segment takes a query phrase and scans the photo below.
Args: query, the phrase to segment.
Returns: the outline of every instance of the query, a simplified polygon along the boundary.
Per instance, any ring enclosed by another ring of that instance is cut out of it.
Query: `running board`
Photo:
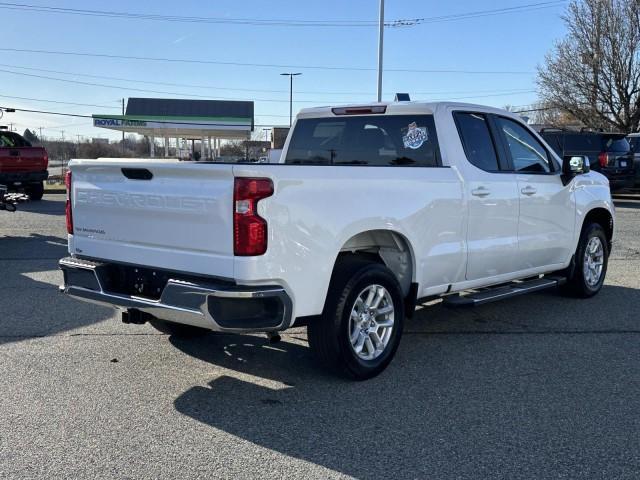
[[[536,291],[559,286],[567,282],[564,277],[544,277],[530,280],[515,282],[497,287],[489,288],[463,295],[452,295],[444,297],[443,304],[449,307],[467,307],[476,306]]]

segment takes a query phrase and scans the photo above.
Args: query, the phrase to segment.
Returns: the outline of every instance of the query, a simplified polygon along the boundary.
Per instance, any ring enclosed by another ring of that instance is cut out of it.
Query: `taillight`
[[[44,164],[44,165],[45,170],[48,166],[49,160],[48,154],[45,149],[44,154],[44,158],[43,156]]]
[[[601,152],[598,156],[599,165],[603,168],[607,166],[608,162],[608,154],[605,152]]]
[[[257,205],[259,201],[272,195],[274,191],[272,181],[267,178],[240,178],[235,178],[234,189],[234,255],[239,256],[253,256],[265,254],[267,247],[267,222],[257,214]]]
[[[72,179],[72,175],[71,171],[67,171],[65,175],[65,184],[67,192],[66,204],[65,208],[66,220],[66,225],[68,234],[73,234],[73,220],[72,216],[71,193]]]

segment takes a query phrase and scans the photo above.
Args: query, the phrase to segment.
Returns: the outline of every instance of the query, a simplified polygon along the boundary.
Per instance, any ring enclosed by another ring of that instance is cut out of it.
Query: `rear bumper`
[[[609,181],[611,191],[629,188],[633,188],[635,181],[635,174],[634,170],[630,170],[622,172],[613,172],[607,171],[603,169],[600,173],[606,176]]]
[[[48,173],[47,169],[42,171],[22,172],[0,172],[0,184],[6,185],[9,187],[22,185],[30,183],[38,183],[44,181],[48,178]]]
[[[163,320],[206,328],[214,331],[240,333],[278,331],[288,328],[291,323],[292,301],[283,288],[278,286],[256,287],[243,287],[227,283],[206,280],[199,282],[181,280],[179,275],[169,279],[157,300],[107,291],[104,286],[109,283],[106,277],[108,264],[68,257],[60,260],[59,265],[64,275],[64,285],[60,287],[61,291],[75,298],[97,304],[141,311]]]

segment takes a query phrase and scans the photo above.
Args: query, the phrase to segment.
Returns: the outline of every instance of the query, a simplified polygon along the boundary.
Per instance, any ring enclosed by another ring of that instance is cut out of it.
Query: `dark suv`
[[[578,132],[555,129],[543,129],[539,132],[546,142],[554,149],[559,156],[581,155],[589,157],[590,169],[599,172],[608,178],[611,191],[619,190],[634,187],[635,180],[634,171],[634,159],[630,144],[624,134],[583,131]]]
[[[627,136],[627,138],[631,146],[632,152],[634,153],[635,165],[635,184],[636,188],[640,186],[640,133],[634,133]]]

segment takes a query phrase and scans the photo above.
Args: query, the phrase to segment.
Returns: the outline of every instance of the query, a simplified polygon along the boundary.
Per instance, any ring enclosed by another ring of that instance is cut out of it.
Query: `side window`
[[[547,173],[551,172],[552,170],[548,153],[539,141],[528,131],[523,126],[512,120],[502,117],[496,117],[497,125],[503,136],[511,156],[513,163],[516,172]]]
[[[468,161],[478,168],[487,171],[499,171],[498,159],[487,121],[486,116],[478,113],[468,113],[456,112],[454,116]]]

